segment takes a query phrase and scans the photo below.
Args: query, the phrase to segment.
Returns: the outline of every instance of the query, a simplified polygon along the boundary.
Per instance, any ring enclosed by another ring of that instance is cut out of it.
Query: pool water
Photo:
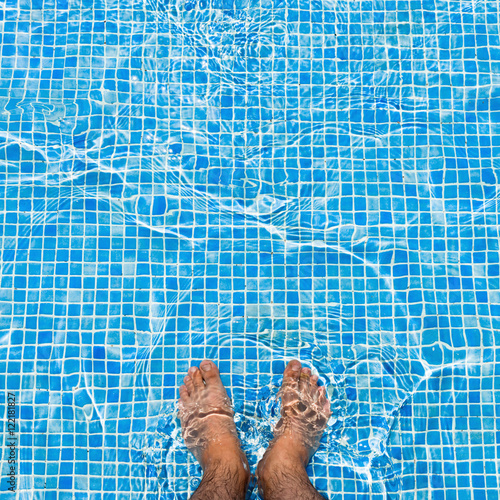
[[[202,472],[183,444],[176,415],[178,388],[189,366],[209,357],[217,363],[234,403],[238,428],[253,471],[268,443],[280,409],[276,396],[286,361],[296,356],[326,383],[334,412],[320,448],[308,468],[313,484],[329,499],[499,500],[500,476],[500,273],[499,261],[500,46],[498,1],[390,0],[264,0],[140,1],[2,0],[0,84],[0,179],[1,265],[0,288],[0,397],[3,404],[1,489],[7,494],[12,476],[20,498],[96,499],[137,498],[187,499],[196,488]],[[15,433],[8,428],[9,401],[15,401]],[[13,474],[8,462],[12,448],[16,456]],[[247,498],[259,498],[254,486]]]

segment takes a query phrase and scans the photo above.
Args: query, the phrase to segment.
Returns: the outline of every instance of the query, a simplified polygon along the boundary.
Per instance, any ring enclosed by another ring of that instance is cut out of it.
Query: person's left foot
[[[191,367],[180,388],[179,417],[182,427],[182,432],[186,445],[200,463],[204,471],[212,467],[229,467],[247,480],[249,476],[248,462],[241,449],[233,417],[234,413],[232,409],[230,400],[220,378],[218,369],[212,361],[204,360],[200,365],[201,370],[196,367]]]
[[[257,470],[257,476],[265,480],[266,474],[271,473],[277,469],[283,470],[290,466],[298,470],[304,468],[317,449],[331,413],[330,404],[326,396],[325,387],[318,386],[318,375],[312,375],[310,368],[303,368],[299,360],[291,360],[285,369],[282,386],[279,393],[281,400],[281,417],[274,431],[274,437],[259,464]]]

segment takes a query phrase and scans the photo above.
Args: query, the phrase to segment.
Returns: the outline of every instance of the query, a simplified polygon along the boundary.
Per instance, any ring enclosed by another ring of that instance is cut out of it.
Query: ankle
[[[233,457],[229,460],[224,458],[212,457],[205,465],[203,469],[204,473],[205,474],[223,470],[240,479],[244,480],[250,477],[250,474],[248,464],[245,460],[241,459],[238,457]]]
[[[202,500],[218,498],[222,500],[244,500],[250,479],[248,463],[233,455],[232,457],[219,458],[215,457],[210,459],[204,468],[202,481],[196,491],[191,498],[191,500]]]
[[[230,452],[222,446],[215,449],[213,448],[207,453],[202,461],[202,466],[205,474],[217,473],[218,475],[222,471],[226,472],[241,481],[248,482],[250,475],[249,466],[246,457],[242,451],[234,452]]]
[[[248,463],[245,455],[241,449],[239,441],[234,437],[230,436],[230,437],[210,442],[200,454],[199,461],[204,471],[210,468],[213,468],[221,464],[227,465],[232,470],[238,469],[248,470]]]
[[[300,475],[305,474],[307,477],[306,466],[308,462],[308,458],[296,450],[283,448],[276,449],[271,446],[258,464],[256,472],[257,477],[260,484],[266,484],[269,480],[275,476],[277,472],[282,475]]]
[[[288,494],[291,489],[302,494],[308,491],[311,486],[306,469],[302,461],[297,459],[289,458],[282,460],[271,460],[267,461],[263,458],[257,467],[256,476],[260,494],[265,498],[280,498],[287,499],[291,498]],[[301,500],[309,499],[309,497],[301,496]]]
[[[280,463],[286,463],[290,466],[296,467],[300,464],[304,468],[306,467],[310,459],[308,448],[299,444],[293,436],[288,434],[282,434],[281,436],[277,437],[271,442],[266,454],[269,455],[269,461],[273,463],[275,462]]]

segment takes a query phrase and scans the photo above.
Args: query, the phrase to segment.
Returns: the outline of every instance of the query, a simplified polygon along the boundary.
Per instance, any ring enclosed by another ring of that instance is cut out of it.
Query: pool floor
[[[216,362],[234,403],[237,426],[253,472],[265,449],[279,414],[278,392],[285,363],[295,357],[317,372],[327,388],[333,412],[323,443],[307,469],[313,483],[329,500],[498,500],[500,488],[500,253],[499,248],[500,66],[499,1],[389,0],[344,1],[159,0],[4,0],[0,12],[0,383],[4,414],[0,424],[2,497],[57,499],[187,499],[197,487],[202,471],[182,442],[177,412],[178,388],[189,366],[209,357]],[[254,482],[247,498],[259,498]]]

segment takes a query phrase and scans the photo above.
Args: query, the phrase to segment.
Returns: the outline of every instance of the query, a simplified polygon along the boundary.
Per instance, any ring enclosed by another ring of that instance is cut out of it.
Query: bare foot
[[[221,381],[218,369],[212,361],[204,360],[200,365],[201,370],[196,367],[191,367],[180,388],[179,417],[182,427],[182,433],[187,447],[199,461],[204,471],[220,467],[229,468],[248,480],[249,472],[247,460],[241,449],[233,417],[234,413],[231,407],[231,402]]]
[[[265,476],[266,472],[277,467],[283,468],[287,464],[300,468],[304,468],[319,446],[319,442],[331,414],[330,409],[330,404],[326,396],[325,388],[317,385],[318,377],[311,374],[311,369],[303,368],[298,360],[292,360],[285,368],[283,382],[279,394],[281,398],[281,417],[274,431],[274,437],[262,459],[258,464],[257,473],[259,477]]]

